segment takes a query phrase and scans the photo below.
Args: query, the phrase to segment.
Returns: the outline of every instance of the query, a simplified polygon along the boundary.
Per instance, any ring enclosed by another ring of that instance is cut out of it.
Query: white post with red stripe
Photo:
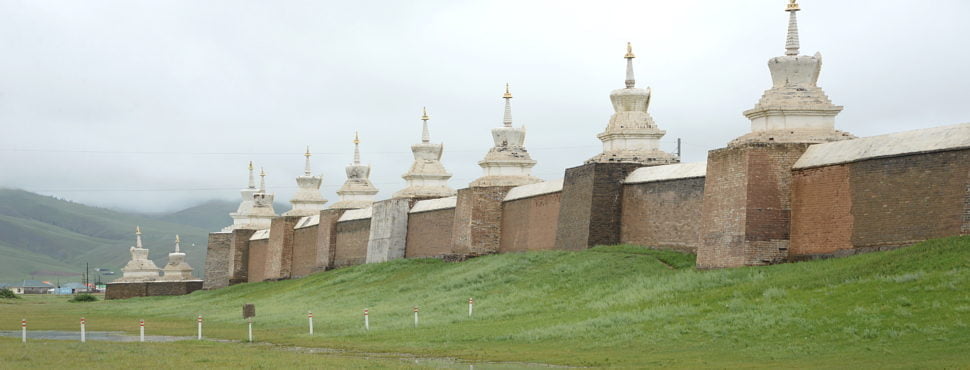
[[[22,336],[22,343],[26,343],[27,341],[27,322],[25,318],[21,320]]]
[[[468,313],[469,317],[471,317],[473,313],[473,308],[474,302],[473,298],[469,298],[468,303]]]
[[[368,309],[364,309],[363,316],[364,314],[364,320],[365,330],[369,330],[369,311]]]
[[[141,319],[139,324],[140,328],[140,342],[144,342],[145,340],[145,324],[144,319]]]
[[[308,320],[309,330],[309,334],[312,335],[314,334],[313,317],[313,316],[312,312],[308,311]]]
[[[203,318],[201,314],[197,316],[197,338],[198,340],[202,340],[203,336]]]
[[[86,342],[86,322],[85,318],[82,317],[80,320],[80,332],[81,336],[80,339],[82,343]]]
[[[417,327],[419,322],[419,308],[416,306],[413,307],[414,321],[414,326]]]

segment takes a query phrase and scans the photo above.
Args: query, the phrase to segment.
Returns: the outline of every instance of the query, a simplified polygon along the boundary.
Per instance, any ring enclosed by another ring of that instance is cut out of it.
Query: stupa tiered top
[[[503,121],[503,126],[495,128],[491,130],[494,146],[478,164],[485,171],[483,176],[471,182],[470,186],[474,187],[495,186],[516,186],[540,182],[541,180],[531,176],[531,169],[536,163],[530,156],[524,146],[526,132],[524,127],[516,128],[512,126],[511,103],[512,96],[507,83],[504,95],[505,107]]]
[[[175,242],[175,252],[169,254],[169,261],[163,269],[163,275],[160,280],[169,281],[197,280],[192,275],[193,270],[185,261],[186,254],[180,251],[180,239],[178,235],[176,235]]]
[[[277,216],[273,208],[273,202],[274,194],[266,194],[265,183],[265,172],[261,170],[260,177],[260,188],[256,189],[255,182],[254,167],[251,161],[248,168],[249,170],[249,178],[248,187],[240,191],[242,200],[236,212],[229,214],[233,219],[233,224],[222,231],[231,231],[235,229],[269,229],[272,218]]]
[[[407,182],[407,186],[393,195],[393,198],[432,198],[447,197],[455,195],[456,191],[448,186],[447,181],[453,175],[446,171],[440,160],[443,152],[443,144],[431,144],[428,124],[429,118],[426,109],[423,109],[421,119],[423,121],[422,142],[411,146],[414,157],[414,161],[409,171],[402,176]]]
[[[149,250],[143,247],[141,235],[140,227],[136,226],[136,245],[130,248],[131,260],[122,268],[123,276],[114,282],[146,282],[158,280],[160,271],[153,261],[148,258]]]
[[[603,152],[587,161],[587,163],[638,163],[646,165],[654,165],[676,163],[680,161],[675,155],[661,151],[659,147],[659,140],[667,133],[660,129],[647,111],[649,106],[651,95],[651,88],[641,89],[635,88],[635,81],[633,67],[633,60],[635,56],[632,51],[632,46],[628,42],[627,51],[624,57],[627,61],[625,88],[612,91],[610,97],[615,112],[611,117],[605,131],[596,136],[603,142]]]
[[[789,22],[786,40],[785,55],[770,59],[768,64],[774,86],[765,92],[754,108],[743,113],[751,122],[751,132],[732,141],[730,145],[738,145],[750,142],[815,143],[835,141],[855,138],[850,134],[836,130],[834,126],[835,118],[843,108],[832,103],[817,83],[822,65],[822,56],[818,52],[813,56],[798,55],[800,48],[796,13],[801,10],[795,0],[789,0],[786,10],[789,14]]]
[[[378,193],[378,189],[369,181],[370,166],[361,164],[359,146],[360,144],[359,135],[355,132],[354,145],[354,154],[353,163],[349,165],[345,168],[347,179],[343,185],[337,192],[339,197],[339,201],[331,205],[329,209],[357,209],[370,207],[374,200],[374,196]]]
[[[322,176],[312,176],[310,161],[311,154],[308,146],[305,153],[305,171],[303,175],[296,178],[298,189],[290,202],[292,205],[292,209],[284,213],[283,216],[311,216],[319,214],[320,211],[325,208],[324,205],[327,201],[320,193],[320,187],[322,183]]]

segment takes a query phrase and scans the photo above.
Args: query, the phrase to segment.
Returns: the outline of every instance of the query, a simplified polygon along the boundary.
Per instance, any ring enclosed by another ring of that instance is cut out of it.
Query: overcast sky
[[[238,200],[238,190],[246,185],[248,160],[266,168],[268,187],[278,201],[288,201],[302,172],[304,146],[311,147],[314,173],[324,175],[323,195],[334,202],[352,155],[354,130],[360,130],[363,161],[373,165],[371,178],[385,198],[405,185],[401,177],[412,161],[409,146],[420,140],[422,106],[429,108],[432,141],[445,143],[444,164],[454,175],[450,186],[460,189],[482,174],[477,164],[492,144],[489,129],[501,125],[504,83],[512,84],[514,122],[528,127],[527,147],[538,162],[533,174],[547,180],[561,178],[565,168],[578,165],[602,150],[595,135],[603,130],[612,112],[609,91],[623,87],[625,42],[633,42],[638,86],[653,88],[650,112],[666,134],[662,148],[674,152],[676,138],[682,138],[684,162],[705,161],[706,153],[749,131],[749,122],[740,112],[752,107],[771,83],[766,60],[783,54],[787,21],[786,0],[712,1],[237,1],[78,1],[0,0],[0,184],[100,206],[143,211],[168,211],[213,198]],[[970,22],[970,1],[802,0],[799,21],[802,54],[824,54],[820,84],[834,103],[845,107],[835,126],[861,137],[970,121]]]

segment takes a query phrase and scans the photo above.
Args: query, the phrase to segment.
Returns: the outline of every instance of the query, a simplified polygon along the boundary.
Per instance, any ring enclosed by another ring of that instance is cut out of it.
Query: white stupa
[[[223,229],[224,232],[229,232],[236,229],[253,229],[257,230],[269,228],[272,218],[277,217],[273,208],[273,195],[265,193],[265,172],[261,172],[261,184],[259,189],[256,188],[255,183],[254,167],[251,161],[248,168],[249,170],[249,178],[248,187],[240,191],[242,200],[236,212],[230,213],[230,215],[233,219],[233,225]]]
[[[318,215],[321,210],[325,208],[324,205],[327,201],[320,193],[320,187],[322,183],[322,176],[312,176],[310,161],[311,154],[308,146],[304,157],[305,159],[305,171],[303,175],[296,178],[298,189],[291,201],[292,209],[284,213],[283,216],[311,216]]]
[[[729,146],[751,142],[816,143],[835,141],[855,138],[850,134],[836,130],[834,126],[835,117],[844,107],[834,105],[817,84],[822,64],[822,57],[819,52],[812,56],[799,55],[799,40],[796,14],[800,9],[795,0],[790,0],[785,11],[790,13],[785,55],[770,59],[768,65],[772,78],[773,86],[765,92],[754,108],[743,113],[751,122],[751,132],[732,141]]]
[[[175,252],[169,254],[169,260],[163,269],[163,274],[160,280],[167,281],[197,280],[192,275],[193,270],[185,261],[186,254],[180,251],[180,239],[178,235],[176,235],[175,244]]]
[[[503,121],[503,126],[491,130],[494,146],[488,152],[483,160],[478,162],[479,166],[485,171],[483,176],[471,182],[470,186],[474,187],[497,186],[516,186],[540,182],[541,179],[531,176],[531,168],[537,163],[530,156],[524,146],[526,132],[525,127],[516,128],[512,126],[511,103],[512,96],[507,83],[504,96],[505,106]]]
[[[353,163],[349,165],[345,168],[347,179],[343,185],[337,192],[339,198],[338,202],[331,205],[329,209],[357,209],[370,207],[374,200],[374,196],[378,193],[378,189],[369,181],[370,165],[361,165],[359,146],[360,142],[359,135],[355,132],[354,146],[354,154]]]
[[[140,227],[136,226],[136,245],[130,248],[131,260],[122,268],[123,276],[114,282],[143,282],[154,281],[158,279],[160,270],[152,260],[148,259],[149,250],[144,248],[142,243]]]
[[[612,91],[610,97],[615,112],[611,117],[605,131],[596,136],[603,142],[603,152],[587,161],[587,163],[637,163],[647,165],[654,165],[678,163],[679,159],[675,155],[661,151],[659,147],[659,140],[667,133],[660,129],[647,111],[649,106],[651,95],[651,88],[641,89],[635,88],[635,81],[632,61],[635,57],[632,51],[632,46],[628,43],[625,57],[627,61],[625,88]]]
[[[446,182],[453,175],[446,171],[440,160],[443,152],[443,144],[431,144],[428,124],[429,116],[424,108],[421,118],[423,122],[422,142],[411,146],[414,157],[414,161],[409,171],[402,176],[407,182],[407,186],[393,195],[393,198],[438,198],[452,196],[456,194],[455,190],[449,187]]]

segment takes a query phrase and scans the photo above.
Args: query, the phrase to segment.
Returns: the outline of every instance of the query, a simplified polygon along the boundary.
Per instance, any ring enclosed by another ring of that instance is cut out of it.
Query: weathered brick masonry
[[[677,250],[695,253],[700,242],[701,219],[704,197],[705,178],[701,177],[624,185],[621,224],[621,242],[643,246]]]
[[[316,247],[318,251],[316,257],[314,271],[324,270],[332,267],[336,251],[337,239],[337,232],[336,227],[339,219],[345,210],[339,209],[329,209],[321,211],[319,218],[318,233],[316,240]]]
[[[275,218],[272,221],[270,229],[270,238],[267,245],[265,264],[263,268],[264,280],[269,279],[285,279],[291,276],[293,256],[293,248],[294,228],[296,224],[301,218],[300,216],[284,216]]]
[[[542,194],[525,198],[512,200],[503,203],[502,216],[502,227],[500,253],[508,252],[538,250],[550,250],[555,249],[556,235],[562,196],[561,190],[553,193]]]
[[[136,297],[163,296],[184,295],[203,288],[204,283],[200,280],[192,280],[188,281],[147,282],[133,283],[108,283],[105,295],[106,300],[133,298]]]
[[[260,282],[270,278],[266,271],[266,267],[270,263],[266,261],[270,258],[268,249],[269,239],[249,240],[248,277],[247,282]]]
[[[232,239],[232,233],[210,233],[208,236],[207,251],[204,268],[204,274],[205,278],[204,289],[215,289],[227,287],[229,285],[230,271],[230,258]]]
[[[293,278],[306,276],[314,272],[321,270],[318,266],[318,256],[321,252],[317,239],[319,234],[318,225],[314,225],[295,229],[293,233],[292,263],[291,276]]]
[[[370,234],[371,218],[364,219],[338,222],[336,225],[336,244],[333,260],[329,268],[335,268],[361,264],[365,262],[367,254],[367,248]]]
[[[928,239],[963,234],[967,234],[967,210],[968,198],[967,187],[970,182],[970,150],[959,150],[928,153],[917,153],[892,157],[867,159],[845,164],[795,170],[793,196],[792,259],[843,255],[902,246]]]
[[[565,173],[556,238],[556,249],[579,250],[598,245],[608,245],[620,243],[620,228],[622,183],[628,174],[642,165],[627,163],[590,163],[585,165],[567,169]]]
[[[715,268],[760,265],[782,262],[787,260],[790,236],[791,188],[791,167],[810,145],[799,143],[750,143],[709,151],[702,220],[702,244],[698,247],[697,268]]]
[[[454,224],[456,207],[409,214],[407,230],[405,257],[410,258],[434,257],[453,254],[452,245],[453,236],[452,232]]]
[[[232,230],[232,239],[230,253],[230,269],[232,273],[229,279],[229,285],[248,282],[249,260],[250,260],[249,251],[250,239],[257,230],[240,229]]]
[[[492,186],[490,187],[472,187],[458,190],[456,211],[452,234],[453,253],[465,255],[482,255],[498,252],[501,243],[502,221],[502,201],[513,186]]]

